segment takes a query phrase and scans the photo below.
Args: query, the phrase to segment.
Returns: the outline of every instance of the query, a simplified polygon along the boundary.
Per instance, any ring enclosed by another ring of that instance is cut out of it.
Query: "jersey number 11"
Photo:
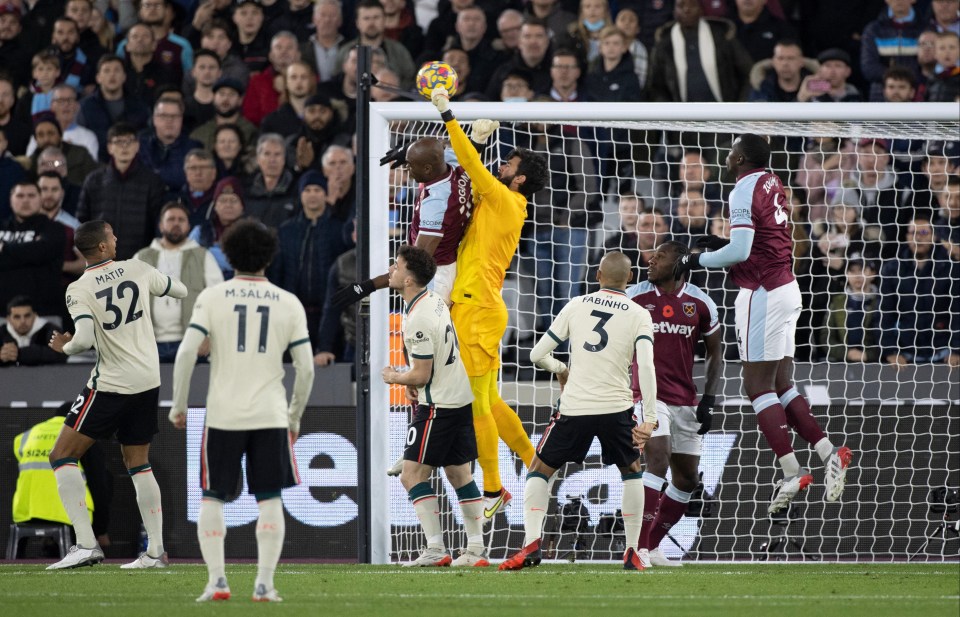
[[[245,305],[238,304],[234,306],[234,311],[238,313],[239,317],[238,323],[237,352],[246,352],[247,311],[248,307]],[[259,337],[257,352],[261,353],[266,353],[267,336],[269,325],[269,318],[270,310],[269,306],[258,306],[255,311],[261,315]]]

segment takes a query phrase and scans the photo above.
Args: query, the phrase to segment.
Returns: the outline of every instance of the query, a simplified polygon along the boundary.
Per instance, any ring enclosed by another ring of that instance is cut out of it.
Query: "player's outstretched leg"
[[[148,545],[145,551],[139,555],[137,559],[130,563],[122,565],[121,569],[135,569],[164,568],[168,566],[168,560],[167,555],[163,548],[162,531],[162,516],[161,493],[150,464],[146,463],[127,469],[135,488],[137,502],[148,537]]]
[[[256,535],[258,554],[258,568],[252,600],[256,602],[279,602],[283,599],[278,595],[274,587],[274,575],[282,550],[285,533],[285,522],[282,501],[279,493],[269,495],[257,495],[259,514],[256,526]]]
[[[524,492],[524,526],[525,532],[524,547],[499,565],[499,570],[516,570],[539,565],[542,559],[540,547],[543,523],[549,503],[548,475],[537,471],[530,471],[527,475]]]
[[[97,542],[92,527],[86,501],[86,487],[76,458],[62,458],[51,462],[57,482],[57,487],[61,500],[74,528],[77,544],[71,547],[67,555],[60,561],[47,567],[48,570],[65,569],[95,565],[105,558]]]
[[[622,472],[623,486],[622,509],[625,531],[626,549],[623,560],[623,569],[642,571],[645,567],[640,558],[636,548],[638,544],[643,523],[644,503],[645,499],[642,472]]]
[[[223,500],[211,495],[204,495],[200,505],[197,524],[197,532],[201,553],[208,570],[208,583],[203,592],[196,600],[197,602],[218,601],[228,600],[231,594],[225,574],[224,544],[226,533],[226,529]]]

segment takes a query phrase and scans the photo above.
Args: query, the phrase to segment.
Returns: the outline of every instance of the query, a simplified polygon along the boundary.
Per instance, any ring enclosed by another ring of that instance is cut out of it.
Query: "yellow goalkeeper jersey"
[[[446,123],[452,146],[460,164],[470,177],[475,204],[470,222],[458,248],[457,274],[451,296],[452,302],[481,306],[497,306],[503,304],[501,291],[506,271],[516,252],[526,215],[527,199],[519,193],[512,191],[484,167],[479,155],[457,121],[454,119]]]

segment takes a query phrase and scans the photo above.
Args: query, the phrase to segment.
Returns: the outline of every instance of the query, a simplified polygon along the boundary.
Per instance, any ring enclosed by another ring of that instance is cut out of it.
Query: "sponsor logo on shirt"
[[[653,322],[653,333],[671,334],[679,334],[687,338],[691,337],[695,329],[695,327],[691,325],[668,323],[670,322]]]

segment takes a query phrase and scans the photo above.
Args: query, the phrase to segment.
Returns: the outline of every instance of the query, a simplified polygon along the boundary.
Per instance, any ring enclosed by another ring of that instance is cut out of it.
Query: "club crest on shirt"
[[[695,316],[696,312],[696,304],[692,302],[684,302],[682,305],[683,311],[686,316],[691,317]]]
[[[422,331],[418,331],[415,335],[417,339],[423,339],[424,335]]]

